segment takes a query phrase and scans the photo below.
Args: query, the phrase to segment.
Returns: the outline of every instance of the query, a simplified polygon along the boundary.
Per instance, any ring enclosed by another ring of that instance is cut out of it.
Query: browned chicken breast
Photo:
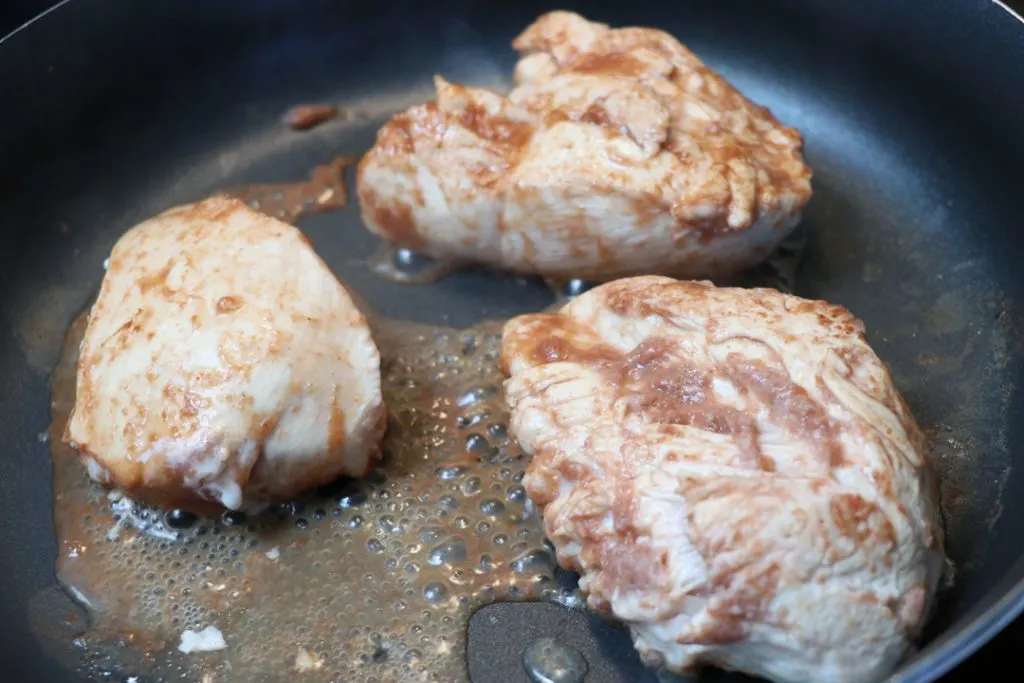
[[[198,509],[252,507],[346,475],[363,475],[376,455],[386,420],[380,385],[379,356],[362,313],[298,229],[254,211],[235,199],[215,198],[169,210],[127,232],[114,247],[98,299],[92,309],[79,358],[76,403],[64,437],[84,456],[92,477],[154,504]]]
[[[944,561],[936,488],[918,428],[880,360],[866,344],[863,325],[844,308],[763,289],[732,289],[653,276],[615,281],[585,293],[557,313],[521,316],[505,325],[502,354],[514,434],[533,459],[524,482],[530,497],[543,511],[545,529],[564,567],[579,572],[589,606],[626,622],[645,661],[683,673],[706,663],[782,681],[827,683],[881,680],[905,653],[927,617]]]
[[[762,261],[794,229],[811,194],[810,170],[802,159],[800,134],[781,125],[765,108],[754,105],[668,34],[649,28],[612,29],[567,12],[552,12],[541,17],[512,43],[522,56],[516,68],[516,86],[507,97],[483,89],[464,87],[436,78],[437,99],[397,115],[379,131],[377,142],[358,166],[358,192],[366,225],[383,238],[437,258],[553,277],[603,280],[648,272],[683,277],[714,277],[732,274]]]

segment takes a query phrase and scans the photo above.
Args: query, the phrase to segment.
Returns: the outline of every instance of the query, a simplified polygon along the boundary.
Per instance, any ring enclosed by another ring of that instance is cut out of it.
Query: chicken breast
[[[732,289],[654,276],[615,281],[585,293],[554,314],[525,315],[505,326],[501,362],[510,376],[505,387],[514,433],[532,461],[523,484],[543,513],[545,529],[563,566],[580,574],[590,607],[625,621],[645,662],[683,673],[707,663],[780,681],[828,683],[881,680],[905,653],[927,617],[944,561],[936,486],[918,428],[880,360],[867,345],[862,323],[841,307],[761,289]]]
[[[93,478],[156,505],[205,510],[221,506],[232,509],[250,508],[347,475],[362,476],[376,456],[385,425],[378,352],[362,313],[298,229],[254,211],[238,200],[218,197],[167,211],[129,231],[115,244],[97,301],[91,311],[78,365],[76,402],[64,437],[83,457]]]
[[[769,111],[750,102],[671,36],[651,28],[612,29],[565,11],[543,15],[512,43],[522,56],[516,68],[516,86],[507,97],[483,89],[464,87],[436,78],[436,99],[399,114],[380,129],[375,146],[363,157],[358,170],[358,193],[366,227],[387,240],[443,260],[470,263],[555,278],[601,280],[646,273],[688,277],[726,277],[764,260],[794,228],[811,193],[811,172],[801,156],[801,135],[781,125]]]

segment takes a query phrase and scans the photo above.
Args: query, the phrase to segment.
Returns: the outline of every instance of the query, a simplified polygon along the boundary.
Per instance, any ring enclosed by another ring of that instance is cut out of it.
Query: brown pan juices
[[[351,157],[342,156],[315,167],[307,180],[290,183],[263,183],[225,190],[223,194],[239,199],[258,211],[286,222],[293,222],[304,215],[343,208],[347,204],[348,192],[345,182],[345,170],[358,160]]]
[[[186,681],[334,680],[466,680],[465,642],[468,619],[477,607],[498,600],[547,599],[577,601],[554,581],[555,562],[544,542],[540,519],[527,500],[521,482],[526,463],[509,439],[498,364],[500,323],[487,323],[463,330],[375,320],[375,337],[383,355],[383,386],[391,417],[381,465],[363,481],[343,481],[251,519],[236,513],[217,519],[195,519],[186,514],[166,515],[106,492],[88,480],[80,460],[59,439],[74,399],[75,362],[85,316],[74,323],[53,380],[54,417],[50,440],[54,460],[55,516],[59,545],[58,578],[87,607],[93,623],[80,639],[101,669],[118,671],[120,661],[138,661],[144,670],[121,673]],[[213,625],[222,633],[227,647],[216,652],[181,654],[177,650],[181,633]],[[126,658],[124,646],[139,652]]]
[[[543,534],[542,521],[520,485],[528,462],[509,436],[499,360],[502,321],[487,321],[465,330],[369,317],[382,358],[383,395],[390,414],[383,459],[368,478],[340,481],[252,517],[230,512],[217,519],[151,509],[93,484],[78,456],[60,440],[75,398],[75,366],[87,315],[82,313],[71,326],[53,380],[53,419],[49,436],[54,467],[54,515],[58,542],[57,579],[88,612],[88,624],[71,642],[83,673],[99,679],[136,676],[138,681],[224,682],[229,681],[467,681],[466,642],[469,618],[481,606],[498,601],[547,600],[581,608],[582,599],[555,580],[556,562]],[[287,221],[345,204],[343,171],[352,161],[340,158],[316,168],[307,181],[277,185],[261,184],[227,191],[258,209]],[[550,639],[540,639],[523,654],[523,665],[534,678],[555,670],[583,675],[587,665],[575,650]],[[182,633],[212,626],[222,634],[225,647],[210,652],[179,652]],[[412,273],[383,272],[380,254],[367,265],[386,278],[427,283],[445,275],[429,265]],[[561,302],[582,291],[582,284],[549,282]],[[420,265],[410,259],[389,260],[396,267]]]

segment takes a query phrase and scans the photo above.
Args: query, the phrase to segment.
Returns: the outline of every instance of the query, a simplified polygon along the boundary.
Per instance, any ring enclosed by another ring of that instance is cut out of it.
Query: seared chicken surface
[[[881,680],[902,657],[928,615],[944,559],[935,484],[919,430],[883,364],[866,343],[863,325],[844,308],[763,289],[731,289],[652,276],[615,281],[587,292],[554,314],[525,315],[508,322],[504,331],[502,358],[514,434],[533,459],[524,482],[530,497],[543,511],[545,529],[563,566],[579,573],[590,607],[627,622],[645,662],[685,672],[706,663],[782,681],[828,683]]]
[[[237,200],[217,197],[169,210],[130,230],[115,244],[98,298],[90,314],[78,365],[76,403],[64,437],[83,455],[92,477],[154,504],[197,509],[252,507],[346,475],[363,475],[377,453],[385,424],[377,351],[362,313],[298,229],[256,212]]]
[[[377,142],[359,164],[358,191],[365,225],[383,238],[437,258],[553,277],[605,280],[628,275],[657,273],[689,278],[727,276],[763,261],[794,228],[811,193],[809,169],[802,159],[800,134],[781,125],[769,111],[750,102],[670,35],[651,28],[612,29],[568,12],[552,12],[541,17],[512,43],[522,56],[515,70],[515,87],[507,97],[483,89],[464,87],[436,78],[436,99],[397,115],[379,131]]]

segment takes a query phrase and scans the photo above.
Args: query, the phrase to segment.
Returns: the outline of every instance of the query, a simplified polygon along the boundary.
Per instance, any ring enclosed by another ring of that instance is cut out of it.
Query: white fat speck
[[[116,491],[112,491],[108,494],[108,498],[111,502],[111,508],[114,512],[121,513],[122,519],[115,522],[108,531],[106,535],[108,540],[113,541],[118,539],[121,531],[126,525],[134,509],[134,501],[130,498]]]
[[[232,510],[238,510],[242,505],[242,491],[238,484],[233,480],[225,476],[219,481],[214,481],[206,483],[204,487],[205,491],[211,494],[225,507]]]
[[[104,260],[103,264],[103,268],[105,271],[109,269],[110,259],[108,258]]]
[[[94,460],[90,458],[86,458],[86,466],[89,476],[95,481],[102,484],[110,483],[111,479],[109,472],[104,467]],[[77,444],[72,444],[72,448],[77,448]]]
[[[300,646],[297,653],[294,667],[297,672],[306,672],[319,669],[323,666],[323,662],[317,657]]]
[[[117,539],[121,530],[133,527],[148,535],[165,540],[172,541],[178,539],[178,534],[164,527],[162,523],[151,521],[137,513],[134,500],[121,492],[113,489],[106,495],[111,504],[111,510],[121,515],[121,519],[112,526],[107,535],[108,539],[112,541]]]
[[[200,631],[186,630],[181,634],[181,640],[177,649],[181,652],[187,654],[195,652],[210,652],[225,649],[227,646],[222,633],[216,627],[211,625],[206,627]]]
[[[273,560],[277,560],[280,556],[280,552],[279,547],[275,546],[267,551],[265,554],[268,559]]]

